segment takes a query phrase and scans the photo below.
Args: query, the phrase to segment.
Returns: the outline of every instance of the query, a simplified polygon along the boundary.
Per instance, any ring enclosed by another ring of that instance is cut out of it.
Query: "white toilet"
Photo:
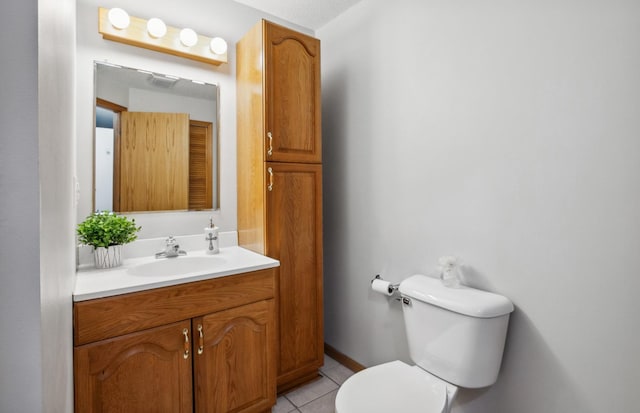
[[[422,275],[414,275],[400,283],[399,290],[401,295],[410,355],[416,366],[410,366],[398,360],[368,368],[353,375],[340,387],[335,401],[336,413],[447,413],[459,387],[478,388],[491,385],[496,381],[501,363],[509,317],[514,308],[510,300],[503,296],[467,287],[451,288],[444,286],[440,280]]]

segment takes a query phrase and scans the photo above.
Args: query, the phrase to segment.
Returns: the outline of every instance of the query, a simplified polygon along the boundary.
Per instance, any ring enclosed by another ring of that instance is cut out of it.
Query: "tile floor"
[[[284,394],[278,397],[276,406],[273,407],[272,413],[334,413],[334,403],[338,388],[350,376],[355,373],[330,357],[325,355],[324,365],[320,371],[321,377],[313,382]]]

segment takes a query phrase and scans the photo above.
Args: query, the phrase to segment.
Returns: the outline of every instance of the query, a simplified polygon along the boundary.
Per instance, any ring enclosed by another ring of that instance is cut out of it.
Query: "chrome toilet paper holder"
[[[388,292],[390,295],[394,293],[398,290],[399,286],[399,283],[394,283],[396,284],[389,284],[388,288]],[[380,280],[384,281],[380,275],[381,274],[377,274],[370,282],[372,285],[375,280]]]

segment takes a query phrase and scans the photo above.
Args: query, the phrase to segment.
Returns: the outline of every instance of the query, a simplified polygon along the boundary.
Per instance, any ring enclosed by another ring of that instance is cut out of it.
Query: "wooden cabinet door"
[[[322,206],[321,202],[322,180],[322,166],[317,164],[266,163],[266,175],[268,180],[266,218],[267,255],[280,260],[279,275],[279,336],[280,342],[279,357],[278,385],[284,384],[314,374],[323,363],[322,260]]]
[[[268,411],[276,402],[275,364],[275,346],[276,334],[273,299],[269,299],[193,319],[195,339],[194,344],[194,365],[196,413],[217,413],[238,412],[247,413]]]
[[[270,161],[314,163],[321,163],[321,112],[320,83],[320,42],[316,39],[264,21],[265,28],[264,57],[266,122],[265,127],[265,160]]]
[[[116,211],[138,211],[186,210],[188,206],[189,174],[189,114],[179,113],[130,112],[120,113],[120,138],[117,148],[118,165],[119,193]]]
[[[189,210],[213,209],[213,154],[214,150],[213,145],[213,123],[194,120],[190,120],[189,127],[189,186],[188,190]]]
[[[191,341],[190,320],[138,332],[81,346],[74,347],[76,411],[86,413],[127,412],[148,413],[155,412],[192,412],[192,357],[189,343],[185,339],[185,333]]]

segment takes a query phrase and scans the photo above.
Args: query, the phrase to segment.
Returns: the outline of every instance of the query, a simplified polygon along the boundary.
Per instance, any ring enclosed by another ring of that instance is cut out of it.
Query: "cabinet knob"
[[[267,155],[270,156],[273,154],[273,136],[271,132],[267,132],[267,137],[269,141],[268,145]]]
[[[184,328],[182,334],[183,332],[184,338],[184,352],[183,357],[184,359],[188,359],[189,355],[189,335],[188,337],[189,332],[187,328]]]

